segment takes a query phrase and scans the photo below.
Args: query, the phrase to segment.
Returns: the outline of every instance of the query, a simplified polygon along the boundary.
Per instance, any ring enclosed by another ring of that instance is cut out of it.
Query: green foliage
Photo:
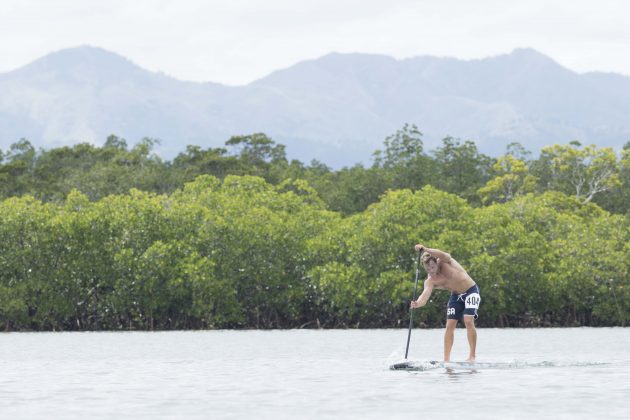
[[[630,214],[630,140],[624,146],[621,152],[620,159],[618,163],[618,176],[619,182],[609,190],[600,193],[592,200],[602,207],[614,213],[621,214]]]
[[[493,167],[496,177],[486,183],[486,185],[478,190],[478,192],[484,204],[495,201],[500,202],[511,201],[515,196],[534,191],[537,181],[535,177],[529,174],[528,168],[525,162],[508,154],[498,158]]]
[[[432,159],[425,153],[422,138],[422,134],[415,125],[410,126],[406,123],[403,128],[384,140],[385,151],[378,150],[373,154],[374,158],[373,171],[377,171],[378,176],[386,181],[386,186],[381,191],[387,189],[401,189],[408,188],[416,190],[429,183],[434,167]]]
[[[427,185],[458,195],[475,206],[508,201],[519,195],[535,192],[558,191],[575,195],[583,202],[592,201],[611,212],[624,215],[630,208],[630,165],[628,161],[630,142],[623,151],[619,160],[609,148],[599,149],[593,146],[582,148],[577,142],[545,148],[538,159],[530,160],[531,153],[517,143],[509,144],[505,155],[495,160],[479,153],[474,142],[446,137],[441,147],[426,153],[421,134],[416,126],[406,124],[384,140],[384,149],[375,151],[373,166],[367,167],[360,164],[335,170],[316,160],[307,165],[297,160],[287,161],[284,145],[277,144],[263,132],[231,137],[224,148],[207,148],[190,145],[170,162],[161,160],[152,150],[159,141],[146,138],[130,149],[125,139],[110,134],[101,148],[87,144],[37,151],[25,138],[13,144],[7,152],[0,152],[0,198],[29,194],[47,202],[62,201],[72,189],[77,189],[95,201],[112,194],[125,194],[132,188],[160,194],[172,192],[201,175],[212,175],[222,180],[229,175],[257,175],[276,186],[289,179],[306,180],[331,210],[340,212],[346,216],[362,212],[388,190],[403,189],[418,190]]]
[[[590,201],[599,193],[610,190],[620,184],[618,172],[619,168],[616,155],[612,148],[599,148],[594,145],[586,146],[580,150],[580,142],[573,142],[568,145],[554,145],[543,148],[540,160],[546,165],[538,171],[545,172],[547,184],[562,192],[573,193],[580,200],[585,203]]]
[[[473,143],[446,138],[438,150],[426,155],[418,128],[407,125],[386,139],[384,151],[375,153],[375,164],[333,170],[316,160],[307,165],[286,159],[283,147],[261,133],[231,138],[223,148],[205,150],[191,145],[171,162],[164,162],[152,152],[155,140],[145,139],[130,149],[125,139],[111,135],[101,148],[86,143],[39,152],[24,138],[0,155],[0,326],[6,330],[55,330],[324,327],[393,327],[406,325],[417,256],[412,247],[418,241],[447,251],[458,260],[481,287],[480,326],[626,325],[630,317],[630,143],[618,158],[609,150],[572,144],[547,148],[536,161],[519,144],[511,144],[506,155],[494,160],[479,153]],[[416,312],[415,320],[426,327],[443,325],[447,292],[436,291],[428,305]]]
[[[489,177],[489,173],[493,163],[491,158],[479,153],[475,143],[471,141],[467,141],[462,144],[460,140],[451,137],[447,137],[442,140],[443,145],[434,152],[436,170],[432,172],[431,184],[441,189],[458,195],[461,197],[474,201],[477,190],[485,184]]]
[[[361,165],[356,165],[350,168],[344,168],[335,173],[329,173],[320,180],[315,180],[314,186],[332,210],[341,212],[345,215],[355,214],[365,210],[370,204],[375,203],[378,199],[387,189],[388,183],[381,170],[377,168],[365,168]]]

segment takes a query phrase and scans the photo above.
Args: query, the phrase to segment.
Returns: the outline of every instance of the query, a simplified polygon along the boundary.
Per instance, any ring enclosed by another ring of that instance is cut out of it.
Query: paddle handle
[[[412,300],[416,299],[417,288],[419,275],[419,265],[421,253],[419,249],[416,262],[416,266],[415,279],[414,289],[413,293]],[[412,329],[413,321],[413,310],[414,309],[410,308],[410,317],[408,335],[405,354],[405,359],[407,359],[409,349],[411,333]]]

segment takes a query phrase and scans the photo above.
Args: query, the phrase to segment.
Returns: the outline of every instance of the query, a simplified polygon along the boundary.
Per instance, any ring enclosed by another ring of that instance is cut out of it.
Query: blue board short
[[[463,315],[470,315],[475,317],[475,320],[478,316],[477,313],[481,299],[478,285],[475,284],[462,294],[452,293],[449,299],[447,307],[447,319],[461,319]]]

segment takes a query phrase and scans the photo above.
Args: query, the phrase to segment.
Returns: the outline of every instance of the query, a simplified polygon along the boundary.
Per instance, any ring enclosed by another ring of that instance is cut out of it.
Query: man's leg
[[[447,319],[444,340],[444,361],[446,362],[450,361],[450,356],[454,340],[454,332],[457,325],[458,319]]]
[[[477,336],[476,329],[474,321],[475,321],[475,317],[472,315],[464,315],[463,317],[467,332],[467,336],[469,344],[469,356],[466,362],[474,362],[476,357],[476,348]]]

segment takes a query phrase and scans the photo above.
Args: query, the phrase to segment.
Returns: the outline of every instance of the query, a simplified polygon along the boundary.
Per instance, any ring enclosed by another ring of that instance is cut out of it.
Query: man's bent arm
[[[434,249],[428,248],[420,244],[418,244],[417,246],[416,244],[416,249],[420,250],[429,254],[435,257],[441,261],[442,262],[446,263],[450,263],[451,259],[451,255],[438,249]]]

